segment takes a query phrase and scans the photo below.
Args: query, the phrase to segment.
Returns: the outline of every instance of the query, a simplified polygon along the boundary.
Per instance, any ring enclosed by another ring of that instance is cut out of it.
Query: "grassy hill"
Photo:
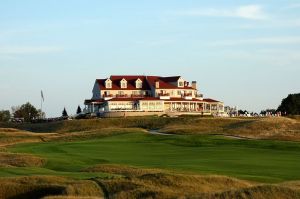
[[[0,191],[0,198],[83,198],[226,198],[300,198],[300,167],[299,118],[265,118],[261,119],[233,118],[206,118],[192,117],[170,118],[145,117],[143,118],[117,118],[93,120],[79,120],[40,124],[0,124],[0,187],[4,187]],[[154,129],[159,132],[167,133],[170,135],[150,134],[148,129]]]

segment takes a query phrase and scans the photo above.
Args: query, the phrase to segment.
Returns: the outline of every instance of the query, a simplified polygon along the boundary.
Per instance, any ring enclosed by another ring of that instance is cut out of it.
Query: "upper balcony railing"
[[[191,97],[192,95],[192,93],[185,93],[181,95],[184,97]]]
[[[132,94],[131,97],[134,98],[141,98],[146,96],[147,95],[137,94]]]
[[[170,96],[170,94],[168,93],[159,93],[158,96]]]
[[[103,98],[106,97],[113,97],[113,95],[111,94],[103,94]]]
[[[130,97],[126,94],[116,94],[115,97],[118,98],[125,98]]]

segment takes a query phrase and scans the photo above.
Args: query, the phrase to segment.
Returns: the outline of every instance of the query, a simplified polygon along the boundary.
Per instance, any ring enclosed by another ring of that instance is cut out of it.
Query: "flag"
[[[41,91],[41,97],[44,102],[44,97],[42,89]]]

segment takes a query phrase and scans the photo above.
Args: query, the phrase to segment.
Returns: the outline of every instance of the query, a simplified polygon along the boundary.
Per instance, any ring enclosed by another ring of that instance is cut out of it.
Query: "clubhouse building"
[[[93,89],[93,95],[91,99],[86,99],[84,103],[85,105],[85,112],[99,115],[105,117],[132,116],[155,115],[162,115],[166,114],[171,116],[174,115],[190,114],[203,115],[220,115],[224,113],[224,106],[223,102],[208,98],[203,98],[203,96],[197,89],[196,81],[188,82],[180,76],[160,77],[162,76],[130,76],[126,75],[116,76],[113,75],[108,78],[102,79],[96,79]]]

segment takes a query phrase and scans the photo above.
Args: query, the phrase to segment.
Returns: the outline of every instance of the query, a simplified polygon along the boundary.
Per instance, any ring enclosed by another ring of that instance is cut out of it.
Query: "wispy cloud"
[[[63,48],[56,46],[0,46],[0,54],[32,54],[49,53],[54,53],[63,51]]]
[[[298,36],[286,36],[284,37],[265,37],[261,38],[243,39],[230,40],[216,41],[209,44],[212,46],[225,46],[244,45],[251,45],[264,44],[277,45],[296,44],[300,44],[300,37]]]
[[[174,12],[174,14],[181,16],[198,16],[217,17],[234,17],[247,19],[254,20],[260,20],[265,19],[267,18],[267,14],[263,11],[263,7],[260,5],[244,5],[246,6],[241,6],[229,9],[221,9],[211,8],[187,10],[183,11]]]

